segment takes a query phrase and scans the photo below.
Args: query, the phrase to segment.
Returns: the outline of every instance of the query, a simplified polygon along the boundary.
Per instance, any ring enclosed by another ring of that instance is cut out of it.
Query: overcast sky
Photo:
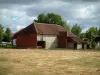
[[[41,13],[56,13],[62,16],[64,20],[66,20],[70,26],[71,26],[77,23],[82,27],[83,31],[84,31],[90,27],[92,26],[96,26],[100,27],[100,23],[99,25],[100,19],[100,0],[0,0],[0,24],[2,24],[4,28],[9,27],[10,27],[13,32],[15,32],[28,25],[33,22],[33,20],[37,18],[37,16]]]

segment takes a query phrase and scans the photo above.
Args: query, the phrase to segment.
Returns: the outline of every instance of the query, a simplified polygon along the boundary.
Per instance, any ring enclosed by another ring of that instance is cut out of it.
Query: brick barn
[[[52,48],[74,48],[79,49],[86,48],[85,46],[85,42],[72,33],[68,31],[65,31],[67,30],[63,27],[58,25],[52,24],[37,23],[33,23],[31,24],[25,28],[14,34],[12,38],[13,42],[13,46],[14,45],[18,48],[47,48],[45,49]]]

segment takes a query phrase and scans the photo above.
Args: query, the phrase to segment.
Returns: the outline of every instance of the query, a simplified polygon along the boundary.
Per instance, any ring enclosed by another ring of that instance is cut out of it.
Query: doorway
[[[45,48],[45,41],[38,41],[37,44],[38,48]]]
[[[86,44],[82,43],[82,49],[86,48],[83,46]]]
[[[77,49],[77,43],[74,43],[74,49]]]

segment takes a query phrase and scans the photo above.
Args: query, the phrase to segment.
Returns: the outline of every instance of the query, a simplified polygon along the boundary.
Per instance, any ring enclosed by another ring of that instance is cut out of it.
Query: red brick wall
[[[33,35],[19,35],[16,40],[16,44],[18,48],[36,48],[37,44],[37,35],[35,34]]]

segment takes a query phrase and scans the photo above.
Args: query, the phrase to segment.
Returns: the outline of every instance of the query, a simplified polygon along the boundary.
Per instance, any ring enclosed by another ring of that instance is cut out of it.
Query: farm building
[[[16,45],[17,48],[47,48],[45,49],[52,48],[72,48],[79,49],[86,48],[86,43],[71,32],[67,31],[66,30],[64,27],[58,25],[52,24],[37,23],[33,23],[31,24],[25,28],[14,34],[12,38],[13,40],[13,45]]]
[[[87,48],[87,44],[86,41],[84,41],[71,32],[67,31],[67,48],[82,49],[86,49]]]

